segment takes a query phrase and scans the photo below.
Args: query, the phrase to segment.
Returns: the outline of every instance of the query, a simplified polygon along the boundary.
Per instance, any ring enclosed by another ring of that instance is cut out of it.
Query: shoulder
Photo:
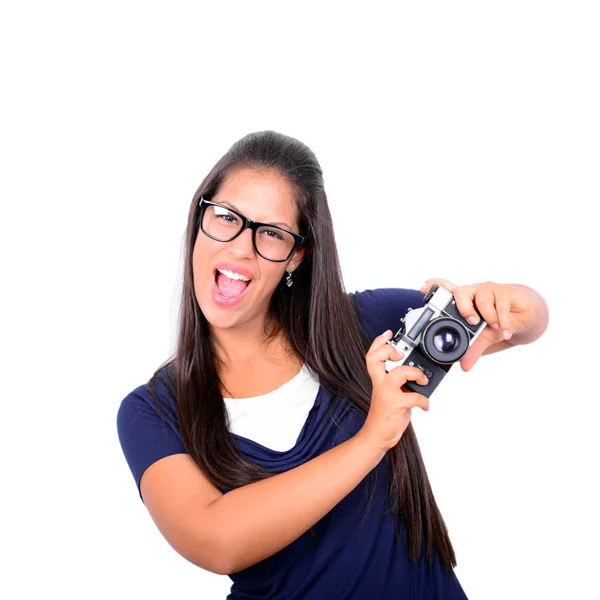
[[[157,376],[146,383],[138,386],[129,392],[121,401],[117,415],[117,425],[120,432],[122,427],[133,421],[139,421],[156,416],[160,416],[161,420],[172,421],[177,421],[177,407],[175,389],[162,371]]]
[[[142,474],[149,465],[165,456],[178,453],[187,453],[179,431],[176,397],[169,378],[161,371],[158,376],[130,391],[122,400],[118,408],[116,423],[119,440],[124,455],[138,486]]]
[[[400,327],[400,321],[406,314],[409,309],[421,308],[424,304],[424,294],[418,290],[403,288],[380,288],[354,292],[349,294],[351,302],[360,323],[371,339],[376,337],[388,329],[395,333]]]

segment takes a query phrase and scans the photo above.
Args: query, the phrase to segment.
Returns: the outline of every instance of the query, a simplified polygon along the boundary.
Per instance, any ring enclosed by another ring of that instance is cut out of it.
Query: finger
[[[503,336],[506,341],[513,335],[510,329],[510,318],[511,296],[511,292],[507,285],[498,285],[495,289],[495,305],[498,318],[499,329],[503,332]]]
[[[391,338],[394,333],[390,330],[386,330],[385,332],[375,338],[372,343],[367,353],[367,355],[379,348],[384,346]]]
[[[421,286],[420,291],[427,293],[433,285],[441,286],[447,289],[452,293],[457,289],[456,285],[446,279],[440,278],[433,278],[428,280]]]
[[[499,329],[497,312],[495,306],[495,297],[492,285],[488,284],[484,284],[479,286],[475,294],[474,303],[485,321],[494,329]]]
[[[429,411],[430,404],[429,399],[421,394],[414,392],[404,393],[402,400],[402,406],[408,409],[410,409],[416,406],[420,408],[425,411]]]
[[[486,327],[473,343],[463,358],[460,362],[462,370],[466,372],[472,368],[482,355],[485,350],[495,342],[492,335],[497,335],[493,333],[488,329]]]
[[[387,376],[386,382],[388,382],[395,387],[400,387],[408,381],[413,381],[421,385],[427,385],[429,380],[421,369],[417,367],[407,366],[402,365],[393,369]]]
[[[404,354],[396,349],[393,345],[389,344],[385,344],[384,346],[376,349],[368,353],[367,356],[369,361],[378,362],[384,362],[388,360],[396,361],[401,360],[404,356]]]
[[[462,316],[470,323],[474,325],[478,324],[481,320],[475,308],[474,299],[478,289],[478,285],[474,285],[470,286],[463,286],[457,289],[453,294],[457,307]]]
[[[401,360],[405,355],[396,350],[394,346],[385,343],[382,347],[375,348],[369,351],[366,356],[366,362],[367,370],[373,382],[378,381],[387,374],[385,367],[385,361],[389,360],[396,361]]]

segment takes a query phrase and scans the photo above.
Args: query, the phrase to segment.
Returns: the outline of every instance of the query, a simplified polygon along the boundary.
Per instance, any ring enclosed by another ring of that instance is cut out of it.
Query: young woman
[[[271,131],[250,134],[235,143],[205,178],[194,197],[189,213],[179,335],[175,357],[122,400],[117,419],[120,442],[144,504],[164,537],[179,554],[204,569],[232,577],[231,599],[319,599],[466,598],[454,574],[455,556],[444,522],[434,499],[410,420],[412,407],[429,410],[428,398],[404,388],[405,382],[427,383],[422,370],[403,365],[387,373],[384,362],[402,358],[387,342],[409,308],[423,307],[423,295],[435,282],[450,289],[464,318],[478,319],[475,306],[488,324],[461,362],[467,371],[481,355],[536,340],[547,327],[548,313],[544,300],[530,287],[489,283],[458,287],[445,280],[429,280],[421,290],[384,289],[348,294],[344,291],[321,168],[312,151],[297,140]]]

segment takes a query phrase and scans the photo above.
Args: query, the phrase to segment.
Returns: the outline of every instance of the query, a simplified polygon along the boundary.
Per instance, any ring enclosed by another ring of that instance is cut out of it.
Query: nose
[[[228,252],[233,256],[240,258],[253,257],[254,255],[254,248],[252,238],[253,231],[249,228],[246,228],[242,233],[233,240],[228,243]]]

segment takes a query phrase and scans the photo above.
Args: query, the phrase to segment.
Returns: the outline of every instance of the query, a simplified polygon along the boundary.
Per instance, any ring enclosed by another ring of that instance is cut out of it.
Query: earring
[[[292,276],[292,270],[289,270],[286,279],[286,284],[289,288],[290,287],[293,285]]]

